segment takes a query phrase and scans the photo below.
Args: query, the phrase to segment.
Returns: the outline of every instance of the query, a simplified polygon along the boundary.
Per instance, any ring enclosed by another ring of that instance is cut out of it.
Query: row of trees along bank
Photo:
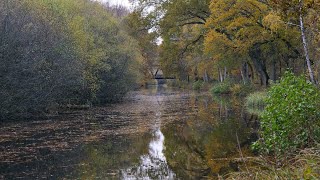
[[[313,0],[286,1],[276,0],[265,1],[257,0],[245,0],[239,1],[231,0],[133,0],[136,4],[135,15],[137,20],[145,22],[140,29],[153,29],[164,39],[160,49],[160,66],[167,76],[175,76],[182,80],[187,80],[189,76],[196,80],[201,79],[208,81],[214,79],[222,81],[228,77],[235,77],[240,80],[257,82],[267,87],[270,80],[278,80],[283,74],[287,68],[293,69],[296,74],[304,74],[311,82],[316,83],[320,76],[320,56],[319,45],[320,39],[319,26],[320,18],[319,14],[320,2]]]
[[[93,1],[85,0],[1,0],[0,5],[0,105],[0,119],[48,111],[67,104],[80,104],[91,103],[102,104],[119,100],[126,92],[132,88],[138,76],[139,62],[139,52],[136,48],[136,41],[127,34],[123,27],[123,16],[129,12],[121,7],[116,8]]]
[[[135,11],[136,21],[144,20],[145,24],[141,24],[141,28],[153,29],[163,40],[159,53],[161,68],[167,76],[175,76],[182,80],[189,80],[190,75],[195,80],[194,89],[200,89],[202,82],[196,80],[210,81],[214,79],[224,82],[213,86],[212,91],[217,94],[232,91],[240,94],[244,91],[251,91],[250,82],[258,83],[265,87],[269,85],[271,79],[275,81],[266,92],[255,93],[252,102],[262,102],[265,106],[260,119],[259,139],[251,146],[263,156],[245,160],[240,149],[240,153],[244,167],[238,172],[225,175],[226,179],[280,179],[319,179],[319,169],[320,113],[319,88],[314,85],[318,83],[320,76],[320,2],[316,0],[169,0],[131,0],[137,3]],[[237,84],[231,88],[231,84],[237,80]],[[294,73],[285,71],[290,68]],[[215,156],[207,156],[212,160]],[[241,87],[238,82],[244,82]]]

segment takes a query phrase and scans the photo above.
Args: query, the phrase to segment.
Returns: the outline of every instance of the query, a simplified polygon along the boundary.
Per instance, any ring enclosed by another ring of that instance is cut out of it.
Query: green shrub
[[[262,152],[271,153],[282,156],[285,151],[286,153],[295,151],[300,148],[311,147],[316,143],[319,142],[320,132],[320,113],[319,109],[320,99],[320,95],[319,91],[315,86],[308,82],[302,77],[295,77],[291,72],[286,72],[284,77],[281,80],[279,84],[275,84],[269,89],[266,101],[267,105],[261,117],[261,128],[260,132],[261,138],[253,144],[253,148],[261,151]]]
[[[212,87],[211,92],[214,94],[227,94],[231,92],[231,83],[228,81],[227,81],[220,83],[216,84]]]
[[[204,83],[203,81],[198,81],[200,80],[196,81],[192,84],[192,89],[195,90],[199,90],[203,87]]]

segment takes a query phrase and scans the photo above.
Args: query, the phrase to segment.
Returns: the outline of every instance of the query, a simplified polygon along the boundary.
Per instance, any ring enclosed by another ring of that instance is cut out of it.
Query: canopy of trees
[[[239,77],[245,82],[251,81],[267,86],[270,80],[277,81],[287,68],[293,69],[296,74],[304,74],[315,84],[319,79],[319,2],[314,0],[287,1],[273,0],[269,1],[253,0],[202,0],[198,1],[192,0],[133,0],[136,4],[135,13],[140,13],[148,23],[145,27],[154,30],[164,39],[160,49],[160,63],[164,71],[169,74],[173,74],[183,80],[192,75],[195,80],[201,78],[205,81],[212,79],[222,80],[227,77]]]
[[[28,112],[36,112],[48,110],[63,104],[104,103],[118,100],[132,87],[138,74],[136,70],[139,66],[137,50],[135,48],[137,44],[121,27],[122,15],[129,12],[124,9],[110,8],[109,6],[87,0],[9,0],[0,1],[0,111],[2,119],[11,115],[24,114]]]

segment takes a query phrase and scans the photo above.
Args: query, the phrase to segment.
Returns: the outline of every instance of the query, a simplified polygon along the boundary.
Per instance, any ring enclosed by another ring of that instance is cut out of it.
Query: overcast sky
[[[112,5],[122,5],[128,7],[130,7],[131,6],[128,0],[97,0],[103,2],[108,2]]]

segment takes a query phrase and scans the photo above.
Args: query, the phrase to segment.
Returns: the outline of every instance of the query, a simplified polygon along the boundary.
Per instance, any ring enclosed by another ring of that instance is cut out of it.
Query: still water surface
[[[242,165],[229,159],[240,158],[238,145],[240,145],[242,154],[251,154],[246,148],[254,137],[252,127],[256,126],[256,117],[247,114],[240,100],[229,97],[213,97],[208,94],[189,91],[174,90],[163,86],[155,86],[130,93],[123,103],[105,107],[100,107],[84,110],[65,112],[54,117],[35,121],[21,121],[17,123],[1,123],[0,132],[0,179],[135,179],[215,179],[217,175],[237,170]]]

